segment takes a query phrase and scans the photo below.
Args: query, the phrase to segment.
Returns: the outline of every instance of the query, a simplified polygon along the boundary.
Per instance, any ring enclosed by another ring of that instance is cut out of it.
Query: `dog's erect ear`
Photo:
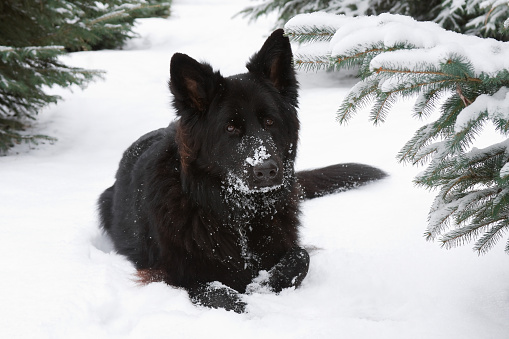
[[[174,96],[174,103],[178,116],[190,109],[193,111],[204,112],[207,110],[214,96],[219,83],[223,77],[218,72],[214,72],[211,66],[205,63],[200,63],[185,54],[175,53],[171,59],[170,70],[170,79],[169,86],[171,91]]]
[[[297,106],[297,92],[298,86],[292,62],[292,55],[291,46],[288,38],[284,36],[284,29],[278,29],[269,36],[262,47],[249,61],[246,66],[248,70],[252,73],[260,75],[269,80],[280,93],[289,99],[293,105]]]

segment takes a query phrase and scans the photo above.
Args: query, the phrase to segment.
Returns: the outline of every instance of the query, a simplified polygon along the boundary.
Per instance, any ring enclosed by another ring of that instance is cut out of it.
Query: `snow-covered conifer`
[[[52,138],[40,135],[32,135],[25,132],[27,125],[33,120],[40,109],[50,103],[55,103],[60,97],[45,93],[47,88],[57,85],[65,88],[74,85],[83,86],[94,78],[100,75],[99,71],[66,66],[58,57],[64,53],[72,51],[120,47],[127,38],[133,36],[132,28],[134,19],[139,17],[167,15],[170,4],[159,0],[105,0],[101,1],[91,0],[68,1],[64,0],[36,1],[22,0],[8,0],[0,3],[0,80],[0,152],[6,152],[13,144],[25,141],[35,143],[39,140]]]
[[[254,20],[261,16],[274,12],[279,13],[276,26],[280,27],[293,17],[299,14],[310,13],[320,11],[336,14],[344,14],[348,16],[377,15],[386,13],[410,16],[419,21],[431,21],[436,22],[444,28],[458,32],[485,37],[491,37],[505,41],[509,39],[507,28],[508,24],[509,9],[507,0],[438,0],[422,1],[406,0],[402,1],[396,0],[266,0],[245,9],[240,13]]]
[[[295,53],[295,65],[306,70],[356,68],[360,79],[343,101],[338,112],[338,121],[344,123],[363,107],[370,107],[370,118],[375,124],[382,123],[396,101],[402,98],[415,100],[413,115],[424,120],[437,110],[441,113],[438,119],[421,127],[403,147],[398,155],[400,161],[415,164],[428,164],[427,168],[414,179],[418,185],[439,191],[429,215],[429,226],[426,232],[427,239],[438,239],[448,248],[476,239],[474,249],[479,253],[486,253],[509,228],[509,139],[482,149],[473,148],[476,137],[490,121],[504,139],[509,133],[509,45],[504,42],[451,32],[432,22],[419,22],[409,17],[387,14],[376,16],[349,17],[324,13],[298,15],[285,25],[285,32],[291,39],[305,43]],[[509,254],[509,241],[505,249]]]

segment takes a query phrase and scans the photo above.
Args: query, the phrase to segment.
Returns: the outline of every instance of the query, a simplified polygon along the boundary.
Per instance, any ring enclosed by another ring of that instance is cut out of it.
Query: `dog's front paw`
[[[222,308],[228,311],[233,311],[237,313],[244,313],[247,305],[242,299],[240,294],[235,290],[218,282],[210,282],[212,283],[205,284],[193,289],[189,290],[190,299],[194,304],[212,308]]]
[[[269,272],[268,285],[276,292],[280,292],[282,289],[292,287],[298,287],[306,276],[309,268],[310,258],[308,253],[304,248],[296,247],[288,252]]]
[[[304,248],[296,247],[291,250],[273,267],[268,271],[261,271],[258,277],[254,279],[252,283],[247,288],[247,293],[262,292],[266,291],[268,289],[274,292],[279,292],[286,288],[299,286],[307,274],[309,268],[310,258],[308,253]]]

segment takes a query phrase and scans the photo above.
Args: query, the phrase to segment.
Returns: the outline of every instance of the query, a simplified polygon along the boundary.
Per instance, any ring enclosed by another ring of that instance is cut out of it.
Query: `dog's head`
[[[289,40],[283,34],[283,30],[276,30],[266,41],[260,50],[247,63],[247,73],[226,77],[215,71],[207,63],[200,63],[185,54],[177,53],[172,57],[170,87],[174,100],[174,106],[180,119],[178,123],[177,137],[183,173],[215,177],[231,188],[247,192],[264,192],[283,186],[289,180],[293,180],[293,163],[295,158],[299,126],[296,109],[298,104],[297,97],[298,86],[292,63],[292,54]]]

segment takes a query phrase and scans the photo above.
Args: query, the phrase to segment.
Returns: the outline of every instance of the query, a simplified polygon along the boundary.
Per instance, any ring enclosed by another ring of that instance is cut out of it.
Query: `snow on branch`
[[[338,122],[345,123],[364,107],[371,106],[369,117],[374,124],[383,123],[398,99],[414,99],[414,116],[424,119],[437,111],[441,114],[438,119],[420,128],[398,153],[399,161],[428,165],[425,171],[415,178],[416,184],[440,191],[430,211],[427,239],[440,239],[447,248],[478,238],[474,248],[479,253],[486,253],[509,227],[509,140],[480,150],[473,147],[473,142],[489,120],[505,138],[509,133],[509,43],[461,34],[446,30],[433,22],[419,22],[407,16],[386,14],[371,16],[350,17],[323,13],[297,15],[286,24],[285,32],[292,40],[302,43],[295,53],[294,62],[296,67],[308,70],[355,68],[358,72],[359,81],[345,97],[338,111]],[[509,242],[506,248],[509,254]]]
[[[320,27],[336,28],[336,32],[329,43],[330,58],[335,58],[351,55],[351,51],[361,48],[367,49],[372,46],[381,42],[385,48],[390,49],[402,43],[414,46],[412,50],[395,51],[391,53],[384,53],[372,59],[371,68],[378,69],[389,61],[408,68],[412,68],[423,63],[436,65],[440,62],[447,59],[449,55],[454,54],[464,56],[472,64],[476,73],[496,73],[499,69],[509,69],[509,45],[503,42],[492,39],[483,39],[445,30],[436,23],[428,22],[420,22],[406,16],[389,14],[383,14],[375,16],[348,17],[344,15],[337,15],[319,12],[299,15],[289,20],[285,27],[286,34],[292,38],[308,27],[315,30]]]

